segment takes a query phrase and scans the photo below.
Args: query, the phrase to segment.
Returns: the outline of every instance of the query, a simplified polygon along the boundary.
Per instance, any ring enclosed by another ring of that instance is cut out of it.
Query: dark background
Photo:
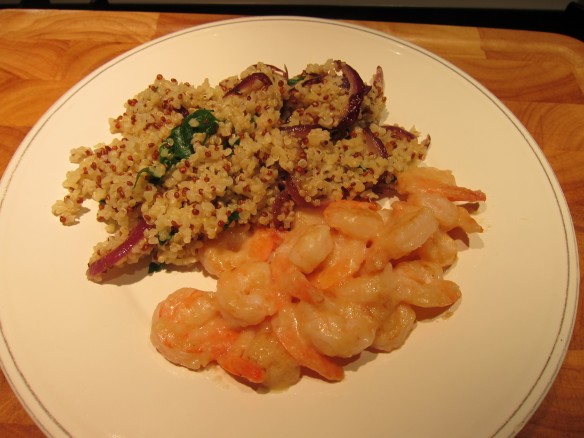
[[[0,8],[80,9],[145,11],[253,15],[300,15],[324,18],[436,24],[519,29],[561,33],[584,41],[584,0],[567,1],[564,9],[561,1],[556,8],[538,8],[538,1],[526,2],[520,7],[491,8],[485,5],[469,7],[443,7],[408,6],[408,0],[404,0],[396,6],[361,6],[358,1],[343,5],[320,4],[305,5],[306,1],[285,3],[275,0],[270,3],[247,0],[236,0],[232,2],[228,0],[203,2],[183,0],[175,3],[171,0],[150,0],[145,3],[116,1],[98,0],[43,0],[0,0]],[[441,5],[440,0],[434,4]],[[474,4],[469,0],[468,5]]]

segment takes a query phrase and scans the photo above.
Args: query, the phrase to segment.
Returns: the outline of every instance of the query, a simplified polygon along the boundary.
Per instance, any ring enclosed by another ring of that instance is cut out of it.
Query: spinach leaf
[[[169,242],[172,238],[178,231],[177,229],[173,228],[172,228],[167,232],[165,233],[162,231],[158,233],[158,237],[159,245],[162,246]]]
[[[237,211],[233,211],[228,217],[227,222],[224,226],[224,230],[228,228],[233,222],[239,220],[239,212]]]
[[[305,79],[305,76],[298,76],[288,79],[287,83],[289,86],[293,86],[297,84],[299,82]]]
[[[199,122],[198,126],[195,128],[193,128],[195,133],[205,133],[205,137],[202,143],[204,144],[207,140],[209,136],[215,134],[218,128],[218,124],[217,119],[212,115],[212,110],[200,109],[187,117],[188,120],[195,119]]]
[[[199,109],[185,117],[180,125],[173,128],[168,138],[163,141],[159,148],[159,157],[158,161],[163,165],[166,170],[163,174],[158,174],[153,166],[141,169],[136,176],[135,186],[141,175],[146,174],[150,182],[154,184],[160,184],[168,170],[173,166],[194,153],[193,145],[191,143],[192,138],[195,133],[204,133],[203,145],[208,139],[212,135],[218,130],[218,123],[211,110],[203,109]],[[196,121],[195,126],[191,124],[192,119]]]
[[[193,154],[194,152],[191,142],[192,138],[195,133],[204,133],[203,145],[207,141],[208,137],[216,132],[218,128],[218,124],[217,119],[213,116],[212,111],[204,109],[199,109],[194,112],[183,119],[182,123],[171,131],[170,135],[161,145],[159,149],[159,161],[166,166],[167,169]],[[197,120],[196,126],[191,125],[191,120]]]
[[[156,272],[160,272],[166,266],[162,263],[152,262],[150,262],[148,268],[148,273],[151,274]]]
[[[137,173],[134,185],[134,189],[139,179],[142,174],[146,174],[148,177],[149,182],[150,182],[155,185],[161,184],[162,180],[162,176],[156,175],[153,169],[153,168],[148,167],[142,169]]]
[[[234,142],[233,140],[233,144],[230,144],[230,139],[228,138],[224,138],[222,143],[223,149],[232,149],[239,145],[241,141],[242,140],[238,137],[237,136]]]

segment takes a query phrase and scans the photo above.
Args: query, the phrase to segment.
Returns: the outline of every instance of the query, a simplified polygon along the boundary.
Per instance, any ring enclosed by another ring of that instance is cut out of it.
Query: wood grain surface
[[[426,48],[456,65],[485,86],[506,104],[524,124],[541,147],[557,175],[570,207],[577,234],[579,258],[584,259],[584,43],[561,35],[535,32],[416,24],[369,22],[353,22],[399,37]],[[29,130],[48,108],[75,83],[101,65],[122,53],[154,38],[183,28],[233,17],[225,15],[41,10],[6,10],[0,10],[0,175],[4,172],[13,154]],[[584,437],[584,329],[581,319],[583,296],[581,292],[577,322],[566,358],[557,378],[538,410],[520,433],[519,437]],[[25,411],[12,391],[4,375],[0,373],[0,437],[39,437],[43,435]]]

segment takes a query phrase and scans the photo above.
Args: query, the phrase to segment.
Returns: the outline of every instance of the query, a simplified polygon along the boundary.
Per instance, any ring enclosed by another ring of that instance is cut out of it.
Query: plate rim
[[[294,22],[333,26],[370,34],[408,48],[440,64],[455,73],[489,100],[506,118],[521,135],[535,157],[554,195],[557,209],[561,217],[567,265],[562,316],[554,343],[540,372],[527,393],[516,408],[491,436],[499,436],[507,432],[512,435],[520,431],[539,407],[555,381],[565,359],[576,321],[580,279],[576,235],[569,207],[556,175],[540,147],[522,123],[493,93],[471,76],[447,60],[422,47],[396,36],[364,26],[344,21],[295,15],[267,15],[224,19],[192,26],[166,34],[140,44],[133,48],[120,54],[91,72],[71,87],[44,112],[18,146],[10,160],[0,181],[0,216],[3,212],[3,204],[12,182],[13,177],[37,136],[56,113],[83,88],[111,68],[140,52],[167,41],[184,35],[209,29],[258,22]],[[6,358],[0,355],[0,367],[18,399],[34,421],[45,434],[52,436],[51,429],[40,419],[36,409],[40,409],[41,416],[46,416],[58,430],[67,436],[73,436],[53,415],[50,410],[40,399],[29,383],[14,357],[0,319],[0,334],[2,346],[6,350],[10,364],[14,369],[22,387],[18,389],[14,376],[7,371]],[[31,397],[36,406],[32,407],[25,399]],[[524,415],[518,414],[527,407],[529,408]],[[23,390],[28,392],[22,395]]]

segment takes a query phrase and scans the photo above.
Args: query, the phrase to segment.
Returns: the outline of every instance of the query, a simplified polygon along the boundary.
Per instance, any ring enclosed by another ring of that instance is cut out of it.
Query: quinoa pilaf
[[[88,277],[98,282],[105,270],[150,257],[154,265],[191,265],[197,262],[197,250],[205,239],[212,239],[235,223],[289,229],[293,223],[295,207],[306,205],[318,206],[332,200],[347,199],[376,200],[380,187],[392,184],[397,174],[424,158],[430,143],[429,137],[420,140],[417,131],[382,123],[387,115],[383,73],[378,66],[368,86],[352,67],[343,61],[329,60],[323,64],[310,64],[298,75],[289,75],[287,70],[261,63],[250,66],[239,75],[230,77],[213,86],[207,80],[197,86],[158,75],[150,86],[125,103],[125,113],[110,121],[111,132],[117,135],[110,143],[72,149],[70,159],[77,167],[68,172],[63,185],[69,193],[53,205],[52,211],[65,226],[76,223],[83,210],[82,203],[89,198],[98,203],[97,220],[104,223],[110,235],[106,241],[97,244],[89,261]]]

